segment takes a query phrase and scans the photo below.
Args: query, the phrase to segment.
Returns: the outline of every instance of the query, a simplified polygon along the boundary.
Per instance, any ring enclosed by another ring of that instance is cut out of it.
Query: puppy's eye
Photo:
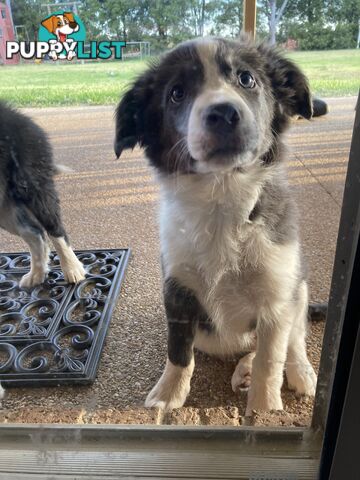
[[[174,86],[171,91],[171,101],[176,104],[182,102],[185,97],[185,93],[184,89],[180,86]]]
[[[244,71],[239,74],[238,77],[239,82],[242,87],[250,89],[255,87],[256,83],[254,78],[250,72],[248,71]]]

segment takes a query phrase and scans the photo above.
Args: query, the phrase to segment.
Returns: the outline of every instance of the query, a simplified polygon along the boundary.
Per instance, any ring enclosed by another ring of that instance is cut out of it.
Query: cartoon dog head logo
[[[6,41],[6,59],[13,59],[15,55],[20,54],[21,57],[27,60],[34,59],[38,64],[43,60],[53,59],[53,61],[66,59],[70,61],[76,58],[81,61],[90,60],[94,60],[122,59],[122,49],[126,46],[126,42],[121,40],[101,41],[91,41],[85,44],[86,36],[86,32],[84,24],[76,13],[65,11],[56,11],[41,21],[38,33],[38,37],[37,41]]]
[[[67,37],[72,34],[78,31],[80,27],[76,20],[75,20],[73,12],[65,12],[62,14],[55,14],[47,18],[41,22],[41,25],[45,27],[48,31],[53,34],[57,37],[58,41],[63,42],[67,41]]]
[[[78,16],[72,12],[62,11],[57,11],[43,20],[39,29],[38,40],[41,42],[47,42],[53,45],[49,55],[53,60],[66,59],[71,60],[76,57],[76,48],[77,42],[84,42],[86,37],[84,25]],[[58,46],[55,48],[55,43]],[[63,50],[61,47],[63,44]]]

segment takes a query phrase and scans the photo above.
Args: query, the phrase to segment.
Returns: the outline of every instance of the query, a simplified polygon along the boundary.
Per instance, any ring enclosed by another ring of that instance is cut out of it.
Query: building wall
[[[12,22],[9,10],[5,3],[0,2],[0,64],[15,64],[20,62],[18,56],[10,60],[6,60],[6,42],[15,40],[14,28]]]

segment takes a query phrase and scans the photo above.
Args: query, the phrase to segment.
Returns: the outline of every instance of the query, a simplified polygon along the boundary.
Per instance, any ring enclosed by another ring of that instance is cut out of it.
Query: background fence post
[[[243,30],[247,33],[254,39],[255,39],[256,31],[256,0],[244,0],[244,15]]]

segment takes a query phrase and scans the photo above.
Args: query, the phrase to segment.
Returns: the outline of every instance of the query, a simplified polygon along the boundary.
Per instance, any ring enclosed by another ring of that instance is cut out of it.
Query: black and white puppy
[[[28,245],[31,255],[31,269],[20,281],[20,288],[30,288],[44,282],[48,269],[48,258],[49,254],[48,239],[50,237],[58,253],[65,280],[71,283],[76,283],[85,278],[84,268],[73,252],[61,220],[59,200],[54,183],[54,176],[57,170],[53,162],[51,147],[43,130],[26,116],[8,106],[4,103],[0,103],[0,227],[14,234],[21,236]]]
[[[115,150],[118,157],[124,149],[140,144],[157,173],[161,188],[161,207],[160,224],[165,306],[168,323],[168,357],[164,373],[146,399],[146,406],[167,409],[182,407],[189,392],[194,366],[194,347],[210,354],[221,355],[250,352],[239,361],[232,378],[233,390],[248,389],[247,416],[254,410],[282,409],[281,389],[285,367],[289,387],[299,394],[315,395],[316,375],[307,357],[305,340],[308,305],[308,290],[301,258],[295,207],[287,179],[282,135],[292,115],[300,115],[308,119],[312,117],[312,102],[307,80],[298,67],[265,45],[256,46],[245,39],[234,41],[210,38],[183,43],[166,55],[139,78],[122,99],[117,109]]]

